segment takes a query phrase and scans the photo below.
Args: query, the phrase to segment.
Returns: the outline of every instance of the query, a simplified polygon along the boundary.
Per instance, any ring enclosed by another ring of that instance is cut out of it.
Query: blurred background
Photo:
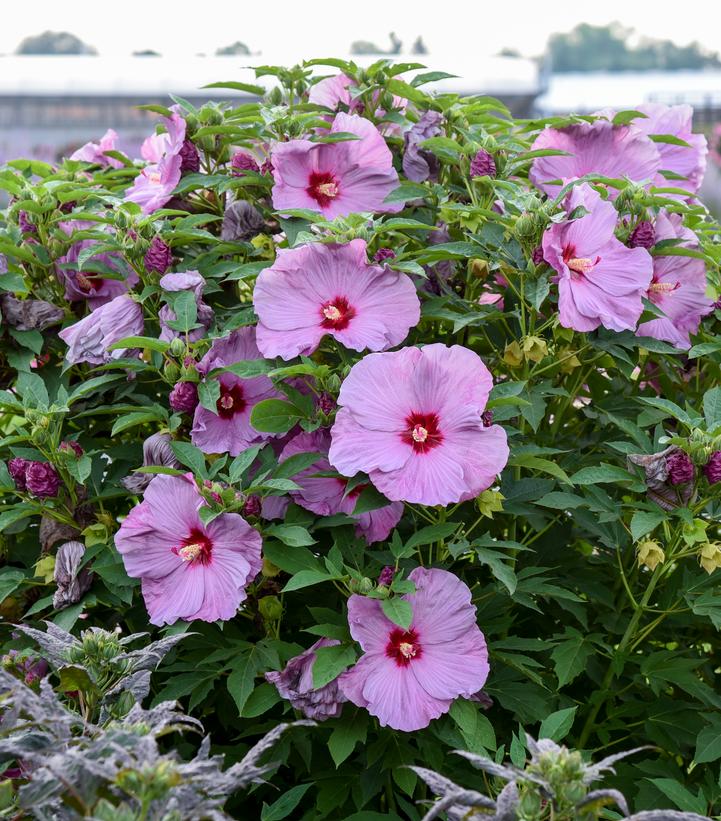
[[[4,15],[0,38],[0,162],[23,156],[51,161],[113,128],[121,135],[119,148],[135,157],[156,116],[135,106],[147,103],[167,103],[169,92],[197,103],[235,93],[201,89],[213,81],[255,82],[253,65],[289,64],[314,57],[345,57],[366,65],[381,56],[418,62],[459,76],[436,84],[438,90],[497,96],[519,117],[592,112],[602,108],[628,109],[645,102],[688,103],[694,106],[696,127],[708,135],[711,149],[704,199],[719,206],[721,199],[721,4],[707,0],[687,5],[621,0],[590,4],[563,0],[543,4],[533,0],[489,4],[414,0],[371,0],[337,3],[279,0],[264,4],[219,0],[206,4],[152,3],[129,0],[112,5],[82,0],[36,0],[30,5],[14,4]]]

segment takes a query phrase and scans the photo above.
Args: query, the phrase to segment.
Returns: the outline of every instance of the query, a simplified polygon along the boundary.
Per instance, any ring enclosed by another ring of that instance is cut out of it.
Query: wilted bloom
[[[160,236],[154,236],[144,258],[144,267],[148,273],[157,273],[161,275],[165,274],[172,263],[172,251],[169,245],[164,242]]]
[[[656,241],[656,235],[654,225],[649,221],[640,221],[635,227],[629,236],[628,245],[633,248],[638,247],[642,247],[648,249],[653,247]]]
[[[307,650],[290,660],[282,671],[273,671],[265,673],[265,679],[276,686],[279,694],[288,701],[307,718],[321,721],[340,716],[343,703],[347,700],[340,690],[337,678],[317,690],[313,685],[312,671],[316,658],[316,650],[323,647],[337,646],[339,642],[333,639],[322,638],[316,642]]]
[[[348,699],[378,718],[381,725],[408,732],[421,729],[448,711],[456,698],[472,696],[483,687],[489,672],[488,655],[484,637],[476,622],[476,609],[471,602],[471,593],[468,587],[452,573],[438,569],[416,568],[409,576],[417,591],[402,597],[412,606],[413,616],[410,626],[405,630],[392,622],[384,615],[379,600],[352,595],[348,602],[348,619],[351,634],[365,652],[355,666],[340,677],[340,689]]]
[[[70,157],[71,160],[77,160],[103,166],[109,166],[118,169],[123,167],[123,163],[117,159],[107,156],[106,152],[116,150],[116,145],[118,138],[117,133],[112,129],[108,129],[103,136],[98,142],[89,142],[77,149]]]
[[[532,256],[532,261],[535,266],[539,266],[545,262],[542,245],[538,245],[533,249]]]
[[[713,311],[713,300],[706,296],[707,278],[704,260],[689,256],[665,255],[661,252],[653,257],[653,275],[646,297],[666,315],[641,324],[636,332],[640,336],[648,336],[671,343],[684,351],[691,346],[690,334],[698,333],[701,318]],[[675,247],[693,247],[699,245],[696,236],[682,225],[682,216],[661,211],[657,216],[655,233],[657,242],[665,240],[681,240]]]
[[[86,568],[80,568],[85,552],[85,546],[77,541],[69,541],[60,546],[56,555],[54,570],[54,577],[57,587],[53,597],[53,607],[58,610],[78,602],[91,585],[92,581],[92,573]]]
[[[395,574],[395,569],[391,566],[385,566],[379,575],[377,585],[385,587],[390,587],[393,581]]]
[[[134,202],[141,206],[142,214],[151,214],[167,203],[180,180],[182,159],[179,155],[164,157],[157,163],[146,166],[134,180],[125,197],[126,201]]]
[[[477,177],[484,176],[495,177],[497,172],[496,165],[493,157],[487,150],[480,149],[472,159],[470,165],[470,173],[472,177]]]
[[[669,482],[673,485],[681,485],[690,483],[694,480],[695,470],[693,463],[688,455],[680,449],[676,449],[666,457],[666,467],[668,471],[668,476]]]
[[[26,465],[25,476],[26,489],[33,495],[40,498],[48,498],[56,496],[59,490],[61,482],[58,473],[52,464],[45,462],[31,461]]]
[[[653,180],[660,167],[660,156],[655,143],[632,126],[616,125],[605,119],[599,119],[591,123],[579,123],[560,129],[548,127],[541,132],[531,147],[533,151],[547,149],[562,151],[568,154],[536,157],[529,171],[529,177],[533,184],[552,197],[558,194],[562,184],[590,174],[614,178],[628,178],[635,182]],[[614,199],[619,192],[614,188],[609,188],[609,196]]]
[[[171,447],[171,436],[166,433],[156,433],[147,438],[143,444],[143,467],[158,466],[180,469],[181,465]],[[121,480],[121,484],[128,490],[136,494],[144,491],[157,474],[147,473],[134,473]]]
[[[652,571],[661,563],[665,561],[665,553],[657,541],[650,539],[646,539],[638,544],[637,549],[637,555],[639,563]]]
[[[365,240],[356,239],[345,245],[312,243],[288,250],[279,250],[274,264],[259,274],[253,294],[254,307],[259,319],[257,330],[258,345],[265,357],[279,356],[286,360],[314,353],[325,335],[333,337],[346,347],[357,351],[386,349],[401,343],[420,318],[420,304],[414,284],[406,274],[368,263]]]
[[[30,219],[25,211],[19,211],[18,216],[18,226],[20,229],[21,233],[26,234],[33,235],[37,233],[37,229]]]
[[[197,386],[194,382],[186,381],[180,381],[174,386],[169,395],[169,405],[175,412],[193,413],[198,404],[198,393]]]
[[[337,114],[329,133],[345,132],[355,134],[359,139],[325,144],[299,139],[277,144],[273,149],[271,157],[275,182],[272,194],[273,205],[276,210],[303,208],[318,211],[330,219],[355,212],[398,211],[403,205],[396,203],[388,204],[383,201],[398,185],[398,176],[393,166],[391,153],[379,131],[370,121],[355,115]]]
[[[221,230],[221,240],[241,242],[250,240],[265,228],[265,221],[261,213],[250,203],[244,200],[235,200],[225,209]]]
[[[681,450],[677,446],[673,445],[660,452],[653,454],[628,454],[627,459],[628,465],[637,465],[643,469],[647,486],[648,497],[665,510],[671,510],[682,504],[686,504],[690,498],[692,491],[692,485],[673,485],[669,478],[668,458]]]
[[[14,457],[7,461],[8,472],[10,475],[17,489],[21,491],[25,491],[27,487],[25,474],[30,461],[20,457]]]
[[[251,171],[259,173],[260,169],[257,160],[249,153],[245,151],[238,151],[231,157],[231,172],[234,176],[238,176],[242,175],[242,172]]]
[[[476,496],[491,485],[506,463],[509,454],[505,430],[497,424],[486,428],[481,420],[492,385],[492,376],[478,355],[465,347],[431,344],[422,348],[410,347],[395,352],[371,354],[355,364],[342,384],[338,401],[340,407],[333,427],[329,461],[341,474],[351,477],[361,471],[366,472],[377,489],[391,500],[431,505],[447,505]]]
[[[424,141],[441,134],[442,129],[443,115],[433,110],[428,110],[423,113],[419,121],[412,126],[404,135],[404,142],[405,148],[402,162],[403,172],[408,179],[415,182],[422,182],[428,180],[437,181],[440,163],[436,155],[420,146]]]
[[[65,298],[70,302],[86,301],[92,310],[110,301],[115,297],[125,293],[139,281],[138,275],[128,267],[121,255],[114,253],[99,253],[85,259],[81,268],[79,267],[81,254],[102,244],[101,240],[90,238],[73,242],[66,253],[57,259],[57,276],[65,288]],[[97,230],[97,226],[89,221],[76,220],[61,223],[60,227],[72,236],[75,231]]]
[[[207,453],[220,453],[227,452],[234,457],[251,445],[268,438],[273,435],[257,431],[250,425],[250,414],[255,404],[262,400],[279,396],[270,379],[263,375],[245,379],[228,372],[217,375],[220,386],[220,396],[217,402],[217,414],[198,404],[195,411],[191,436],[192,443]],[[243,361],[263,358],[256,344],[254,327],[246,327],[231,333],[227,338],[215,340],[211,348],[198,365],[198,371],[205,377],[214,369],[225,367]]]
[[[705,174],[708,149],[706,137],[702,134],[693,134],[693,108],[689,105],[677,105],[671,106],[655,103],[645,103],[636,109],[647,116],[634,119],[633,126],[644,135],[669,135],[683,141],[688,145],[659,142],[654,144],[660,156],[660,167],[654,181],[658,187],[671,187],[684,189],[694,195],[700,188]],[[666,178],[663,173],[665,170],[685,179]]]
[[[197,322],[199,326],[187,332],[188,341],[194,342],[204,337],[213,320],[214,314],[213,309],[203,301],[202,296],[205,285],[205,279],[196,271],[185,271],[181,272],[165,274],[160,280],[159,285],[165,292],[175,293],[186,291],[192,291],[195,296],[197,312]],[[171,328],[168,323],[176,320],[176,315],[172,308],[166,304],[159,310],[159,319],[161,328],[160,339],[166,341],[179,337],[186,337],[184,332]]]
[[[179,151],[179,155],[181,159],[181,172],[188,172],[195,173],[199,171],[200,167],[200,157],[197,149],[194,143],[190,139],[185,139],[182,144]]]
[[[30,330],[43,330],[62,321],[64,314],[63,309],[43,300],[28,299],[20,300],[10,294],[3,294],[0,298],[0,313],[4,322],[11,327],[21,331]]]
[[[394,259],[396,256],[395,252],[390,248],[384,247],[379,248],[374,256],[374,262],[378,263],[382,263],[390,259]]]
[[[582,332],[594,330],[600,325],[615,331],[634,329],[643,311],[643,299],[650,284],[653,267],[651,256],[644,248],[628,248],[616,238],[614,232],[617,220],[617,213],[612,203],[602,200],[599,194],[586,183],[574,187],[566,197],[565,206],[568,215],[581,206],[589,212],[578,218],[554,224],[544,233],[543,240],[544,259],[558,272],[559,312],[561,325]]]
[[[711,455],[703,470],[709,484],[716,484],[721,482],[721,451],[714,451]]]
[[[65,357],[72,365],[82,362],[98,365],[125,356],[126,349],[109,350],[110,346],[124,338],[143,334],[144,328],[143,315],[141,306],[127,295],[122,295],[99,307],[86,317],[61,331],[58,335],[69,347]]]
[[[367,484],[358,484],[350,489],[347,478],[332,476],[333,470],[328,461],[330,438],[328,431],[323,428],[310,433],[302,432],[289,441],[283,449],[279,457],[280,463],[299,453],[318,453],[318,460],[292,478],[299,488],[290,492],[290,497],[296,504],[321,516],[329,516],[344,512],[356,521],[356,535],[365,538],[368,544],[385,540],[401,518],[404,506],[397,501],[358,515],[353,513],[360,494]]]
[[[115,542],[129,576],[141,579],[143,596],[152,624],[173,624],[177,619],[213,621],[231,619],[246,596],[246,587],[261,570],[261,537],[238,513],[222,513],[206,525],[202,521],[197,511],[206,504],[191,475],[181,476],[157,475],[146,490],[143,502],[131,510],[115,536]]]

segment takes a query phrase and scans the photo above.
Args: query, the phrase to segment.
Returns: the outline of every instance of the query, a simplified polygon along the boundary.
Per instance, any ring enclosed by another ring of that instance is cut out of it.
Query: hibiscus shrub
[[[448,75],[382,60],[365,69],[334,59],[291,68],[258,68],[271,90],[230,82],[215,86],[257,94],[262,102],[152,106],[160,121],[135,161],[118,152],[113,131],[54,166],[18,159],[0,172],[9,200],[0,232],[2,333],[0,570],[5,666],[18,684],[61,699],[46,716],[70,716],[50,768],[28,745],[18,710],[34,711],[28,694],[0,703],[13,719],[0,722],[0,762],[11,780],[0,791],[5,806],[50,802],[38,817],[158,817],[181,801],[137,787],[155,766],[175,768],[163,784],[193,798],[184,817],[420,819],[437,793],[447,802],[433,811],[458,819],[471,807],[499,818],[595,818],[609,802],[628,812],[672,808],[703,815],[721,812],[721,699],[718,694],[721,441],[719,227],[696,197],[706,164],[706,140],[692,131],[689,108],[651,105],[593,116],[517,121],[497,99],[428,93],[429,84]],[[42,790],[78,731],[88,762],[102,739],[174,699],[210,735],[213,749],[231,769],[266,732],[297,717],[316,722],[281,736],[272,754],[282,765],[269,781],[222,804],[236,783],[230,775],[203,809],[209,782],[191,782],[209,752],[190,736],[148,745],[152,762],[133,780],[109,767],[88,799],[87,787]],[[167,642],[122,689],[132,642]],[[633,747],[643,748],[608,772],[608,764]],[[587,797],[589,783],[603,775],[602,792]]]

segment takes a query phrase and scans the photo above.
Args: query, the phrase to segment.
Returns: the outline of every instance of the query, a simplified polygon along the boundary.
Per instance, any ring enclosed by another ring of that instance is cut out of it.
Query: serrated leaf
[[[665,513],[660,510],[658,511],[639,511],[635,512],[631,520],[630,527],[632,537],[635,542],[654,530],[654,528],[667,518]]]
[[[577,709],[577,705],[573,707],[562,709],[551,714],[542,721],[539,731],[538,738],[548,738],[554,741],[558,742],[564,739],[571,730]]]
[[[567,638],[556,646],[551,653],[551,657],[554,663],[554,670],[559,683],[559,688],[563,687],[574,680],[585,668],[586,661],[595,651],[584,635],[572,628],[567,628],[566,633]]]
[[[314,651],[316,657],[313,665],[312,674],[313,685],[316,689],[321,688],[335,679],[356,660],[355,652],[352,646],[346,645],[336,645],[318,648]]]
[[[404,599],[397,597],[394,597],[382,600],[381,605],[384,615],[395,624],[404,629],[408,629],[413,619],[413,612],[411,604]]]

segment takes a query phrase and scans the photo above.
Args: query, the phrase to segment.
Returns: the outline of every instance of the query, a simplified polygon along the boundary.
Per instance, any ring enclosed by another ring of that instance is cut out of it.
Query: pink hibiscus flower
[[[642,297],[646,295],[651,279],[653,265],[651,257],[645,247],[628,248],[615,237],[617,213],[612,203],[602,200],[599,194],[587,184],[583,183],[574,187],[566,197],[565,208],[569,214],[582,205],[589,213],[579,218],[553,224],[544,234],[542,245],[544,258],[558,273],[559,311],[561,325],[582,332],[594,330],[601,325],[614,331],[634,330],[643,310]]]
[[[534,158],[528,177],[536,186],[550,196],[556,196],[561,189],[560,180],[565,183],[589,174],[596,174],[612,178],[628,178],[635,182],[654,179],[660,167],[660,156],[655,143],[633,126],[615,126],[607,119],[599,119],[591,123],[581,123],[561,129],[547,128],[540,133],[532,145],[531,150],[551,149],[568,152],[567,155],[554,155]],[[617,189],[609,188],[609,196],[614,199],[618,193]]]
[[[348,348],[358,351],[369,349],[375,351],[384,350],[401,343],[420,318],[420,304],[413,281],[405,274],[368,262],[365,240],[356,239],[345,245],[310,244],[287,250],[279,250],[275,263],[262,271],[256,282],[253,299],[258,318],[257,343],[265,357],[280,357],[287,360],[299,355],[309,356],[317,349],[323,337],[329,335]]]
[[[123,167],[123,163],[115,158],[107,156],[105,152],[110,151],[115,151],[118,138],[117,133],[112,129],[108,129],[99,142],[88,142],[75,151],[70,157],[71,160],[77,160],[104,166],[108,166],[118,169]]]
[[[141,579],[143,596],[152,624],[171,624],[180,619],[187,621],[198,619],[208,622],[231,619],[246,596],[245,587],[261,570],[261,537],[239,514],[222,513],[206,526],[197,512],[206,504],[190,474],[183,476],[157,475],[145,491],[143,502],[130,511],[115,537],[115,543],[129,576]]]
[[[634,120],[634,126],[644,135],[669,135],[683,140],[688,146],[660,142],[655,144],[660,156],[660,171],[655,178],[655,184],[660,187],[672,187],[685,189],[691,194],[697,193],[701,186],[705,172],[708,149],[706,137],[701,134],[694,134],[692,125],[693,109],[688,105],[667,106],[660,104],[646,104],[638,106],[638,110],[648,116]],[[669,171],[686,178],[682,180],[668,179],[662,175],[662,171]]]
[[[683,256],[660,255],[653,257],[653,274],[647,297],[667,315],[641,324],[638,328],[637,335],[651,337],[668,342],[685,351],[691,346],[690,335],[698,332],[701,318],[713,310],[714,303],[706,294],[707,280],[705,263],[701,259]],[[681,215],[661,211],[655,221],[656,242],[671,239],[680,239],[683,246],[691,248],[699,245],[696,236],[688,229],[684,228]]]
[[[416,592],[402,597],[412,605],[413,619],[407,631],[394,624],[383,614],[380,601],[352,594],[348,602],[348,618],[351,635],[362,647],[364,654],[354,666],[339,678],[340,689],[349,700],[378,718],[381,725],[408,732],[426,728],[432,720],[448,712],[456,697],[470,698],[484,686],[489,672],[488,655],[484,636],[476,622],[476,609],[471,602],[471,593],[468,587],[452,573],[438,569],[416,568],[408,577],[415,583]]]
[[[360,99],[351,97],[351,89],[356,88],[355,82],[343,73],[326,78],[311,86],[308,97],[310,103],[328,108],[336,112],[341,104],[346,106],[350,113],[364,115],[364,106]],[[399,124],[388,122],[380,125],[381,134],[387,135],[391,134],[400,135],[401,129]],[[408,100],[393,94],[392,103],[392,109],[405,113],[408,104]],[[376,108],[375,117],[380,119],[387,113],[384,109]],[[380,93],[376,90],[373,94],[373,102],[377,103]]]
[[[223,373],[217,377],[220,384],[220,396],[217,402],[217,414],[199,405],[195,409],[191,438],[191,442],[206,453],[228,453],[234,457],[251,445],[269,438],[272,434],[258,432],[250,425],[250,415],[253,407],[261,400],[280,396],[267,376],[242,378],[230,373]],[[228,337],[214,341],[210,349],[197,366],[199,373],[204,376],[214,369],[228,366],[243,361],[263,358],[255,342],[255,330],[251,327],[246,327],[231,333]]]
[[[146,166],[134,180],[132,185],[126,194],[125,199],[140,204],[143,214],[151,214],[164,206],[169,200],[181,177],[181,168],[182,160],[180,155],[164,156],[158,163]]]
[[[355,134],[360,139],[326,144],[300,139],[278,144],[272,149],[271,158],[275,183],[272,194],[273,206],[278,210],[302,208],[320,212],[329,219],[355,212],[398,211],[403,207],[399,203],[387,204],[383,201],[399,184],[398,176],[393,166],[391,153],[378,129],[369,121],[359,116],[340,113],[334,119],[329,133],[344,132]]]
[[[342,384],[338,402],[340,406],[331,434],[329,461],[341,474],[350,477],[365,471],[375,487],[389,499],[429,505],[447,505],[476,496],[491,485],[506,463],[509,454],[505,430],[498,425],[485,426],[481,418],[492,386],[492,376],[478,355],[465,347],[431,344],[422,348],[412,347],[393,352],[370,354],[354,366]]]
[[[151,135],[145,139],[141,147],[141,157],[150,163],[159,163],[163,157],[172,157],[178,155],[182,149],[186,134],[186,120],[179,115],[179,105],[171,108],[172,116],[162,118],[165,131]]]
[[[301,488],[290,493],[290,497],[296,504],[321,516],[329,516],[339,513],[345,513],[356,520],[356,535],[365,538],[368,543],[384,541],[399,521],[403,512],[403,503],[393,502],[369,512],[354,515],[353,512],[360,494],[366,485],[357,485],[348,493],[348,481],[344,478],[321,475],[334,472],[327,457],[331,439],[327,430],[319,429],[311,433],[304,432],[297,435],[285,446],[279,458],[281,462],[296,454],[317,452],[322,455],[308,468],[293,477],[293,481]]]

